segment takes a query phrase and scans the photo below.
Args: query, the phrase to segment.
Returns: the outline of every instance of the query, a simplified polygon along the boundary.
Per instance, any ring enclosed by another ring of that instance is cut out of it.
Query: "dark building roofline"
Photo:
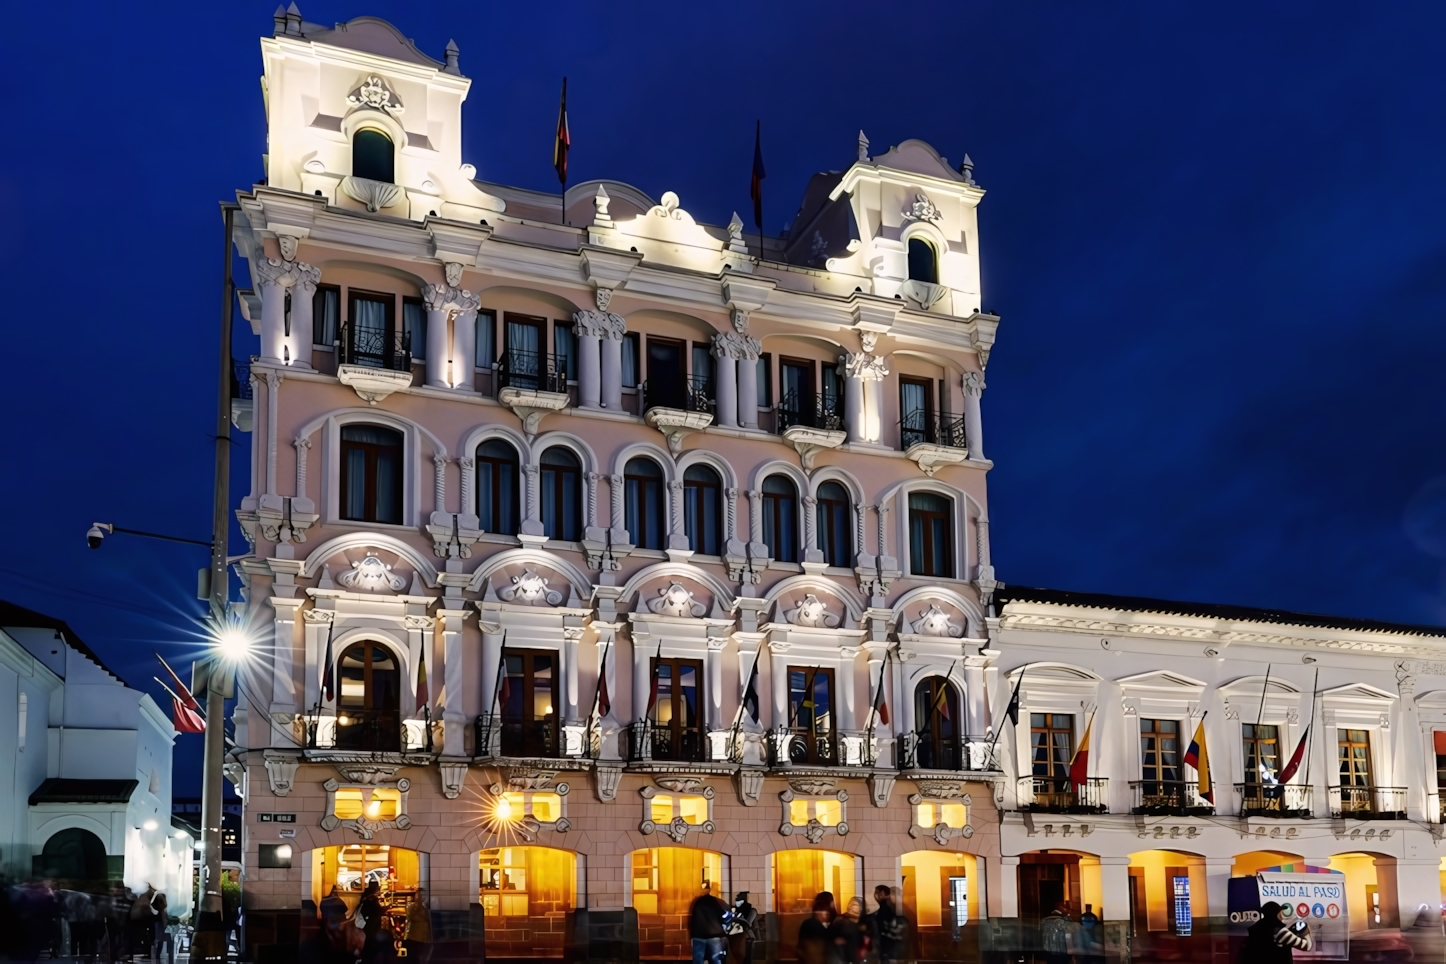
[[[0,600],[0,627],[43,628],[53,629],[62,634],[66,643],[98,666],[105,672],[123,684],[125,683],[121,676],[106,665],[100,658],[64,621],[7,601]]]
[[[29,796],[29,805],[34,806],[43,803],[113,804],[127,802],[138,786],[138,779],[86,779],[48,778]]]
[[[994,594],[994,604],[998,610],[1011,602],[1026,602],[1086,608],[1149,612],[1207,618],[1227,619],[1351,631],[1378,632],[1423,636],[1446,637],[1446,627],[1399,623],[1223,604],[1182,602],[1149,598],[1005,585],[1001,585]]]

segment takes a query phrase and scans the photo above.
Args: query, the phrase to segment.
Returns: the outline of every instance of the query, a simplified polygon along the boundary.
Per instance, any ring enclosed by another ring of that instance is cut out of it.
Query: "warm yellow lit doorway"
[[[630,854],[631,903],[638,916],[639,957],[643,959],[690,960],[692,955],[687,916],[692,901],[705,889],[726,901],[730,899],[723,876],[723,856],[715,852],[683,847],[667,847],[636,850]]]
[[[798,959],[797,942],[800,924],[810,915],[814,898],[818,893],[826,891],[832,893],[840,913],[852,897],[858,896],[859,878],[862,867],[858,858],[851,854],[816,850],[778,851],[772,855],[774,888],[773,905],[779,921],[779,959]]]
[[[479,889],[485,921],[485,948],[487,956],[501,958],[559,958],[563,957],[567,920],[577,904],[577,857],[573,852],[544,847],[518,846],[481,851]]]
[[[418,888],[427,886],[428,855],[402,848],[371,844],[353,844],[313,849],[311,853],[311,896],[316,905],[336,887],[351,912],[355,910],[367,885],[374,880],[380,886],[382,903],[386,909],[389,923],[397,934],[402,933],[407,906],[414,897]]]
[[[905,916],[915,925],[911,930],[912,945],[907,956],[918,959],[937,960],[948,959],[955,951],[956,932],[978,918],[981,878],[977,873],[976,859],[973,855],[947,851],[913,851],[902,855],[903,905]],[[962,904],[954,898],[963,895]]]

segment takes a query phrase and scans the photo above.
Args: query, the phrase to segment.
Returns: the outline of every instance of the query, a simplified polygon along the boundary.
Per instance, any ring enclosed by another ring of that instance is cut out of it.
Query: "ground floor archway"
[[[725,859],[721,853],[695,848],[676,846],[640,849],[631,852],[628,858],[628,900],[637,913],[639,957],[643,959],[690,959],[692,951],[688,928],[688,912],[692,901],[705,891],[726,901],[728,897],[725,875]]]
[[[1167,850],[1147,850],[1129,854],[1130,918],[1132,934],[1163,933],[1178,936],[1191,936],[1195,920],[1210,916],[1205,860],[1203,856],[1187,852]]]
[[[52,878],[62,882],[70,882],[71,887],[88,884],[101,885],[108,879],[108,862],[104,843],[96,834],[83,828],[73,827],[56,832],[46,840],[41,853],[32,859],[34,876]]]
[[[913,924],[909,957],[927,960],[946,959],[953,955],[961,932],[970,922],[979,920],[984,897],[982,868],[975,855],[954,851],[920,850],[901,854],[902,888],[902,903],[904,914]]]
[[[1021,854],[1018,868],[1019,894],[1018,911],[1022,922],[1035,924],[1060,904],[1064,904],[1072,918],[1077,919],[1087,903],[1098,913],[1103,905],[1103,890],[1099,856],[1076,851],[1042,850]]]
[[[779,925],[778,958],[783,959],[798,959],[797,943],[800,925],[811,913],[815,897],[822,892],[832,893],[837,908],[842,910],[850,899],[861,894],[862,861],[856,855],[842,852],[810,849],[775,852],[771,857],[773,889],[772,905]]]
[[[486,954],[490,957],[509,958],[559,958],[563,956],[568,920],[577,905],[577,855],[571,851],[539,846],[517,846],[481,850],[479,870],[479,894],[484,917]]]
[[[1346,907],[1350,933],[1355,934],[1366,931],[1398,928],[1400,924],[1397,894],[1396,858],[1380,854],[1364,852],[1354,852],[1331,856],[1328,867],[1345,875]]]
[[[322,900],[334,892],[346,903],[349,913],[354,913],[368,884],[375,881],[380,887],[381,900],[388,916],[383,926],[390,926],[398,936],[403,932],[407,907],[416,897],[418,890],[426,887],[429,870],[428,855],[416,851],[384,844],[358,843],[313,849],[310,853],[310,895],[318,909]]]

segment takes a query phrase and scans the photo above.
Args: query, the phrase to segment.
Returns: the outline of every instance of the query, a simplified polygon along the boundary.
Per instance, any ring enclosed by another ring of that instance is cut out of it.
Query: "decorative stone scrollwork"
[[[916,193],[913,201],[905,205],[901,212],[903,219],[907,221],[916,221],[935,222],[942,216],[938,207],[923,193]]]
[[[462,288],[451,282],[449,273],[449,283],[445,286],[429,284],[423,287],[423,300],[427,309],[434,311],[446,311],[467,312],[477,310],[480,306],[480,296]],[[456,277],[460,280],[461,266],[456,264]],[[455,266],[450,263],[445,267],[449,269]]]
[[[463,788],[468,767],[466,763],[440,763],[439,768],[444,796],[449,800],[458,798]]]
[[[675,793],[694,794],[701,794],[710,800],[714,798],[715,792],[713,788],[706,785],[701,777],[691,776],[661,776],[654,779],[655,784],[661,788]]]
[[[609,803],[615,800],[618,787],[623,770],[621,766],[611,766],[598,763],[594,769],[597,795],[600,801]]]
[[[790,789],[779,794],[782,811],[782,821],[779,828],[780,836],[790,836],[800,831],[810,843],[818,843],[824,835],[831,832],[844,836],[849,833],[849,826],[846,820],[846,806],[849,796],[846,790],[835,789],[834,782],[829,780],[790,780]],[[819,820],[817,813],[811,813],[804,824],[795,824],[791,805],[797,797],[810,798],[810,810],[813,810],[813,800],[825,800],[832,799],[838,801],[838,819],[836,823],[826,824]]]
[[[909,803],[916,805],[926,800],[957,801],[967,806],[972,805],[972,795],[964,790],[959,782],[947,781],[938,781],[916,780],[917,793],[910,796]]]
[[[887,377],[889,373],[885,357],[877,356],[866,351],[859,353],[849,353],[844,356],[846,373],[850,377],[857,378],[863,380],[881,380]]]
[[[303,611],[302,615],[305,622],[312,624],[328,624],[334,621],[335,613],[333,610],[309,609]]]
[[[712,335],[713,355],[717,358],[753,361],[760,357],[761,349],[761,341],[757,338],[740,331],[719,332]],[[744,315],[746,320],[746,313],[739,313]]]
[[[680,208],[680,198],[674,191],[667,191],[662,194],[659,204],[650,209],[648,213],[653,216],[681,220],[683,213]]]
[[[647,836],[660,831],[669,836],[677,843],[683,843],[690,832],[696,831],[712,835],[716,828],[712,815],[712,804],[715,794],[714,788],[703,786],[699,792],[707,801],[707,816],[701,823],[693,824],[686,821],[681,814],[675,814],[668,823],[659,825],[652,818],[651,800],[658,795],[658,790],[653,787],[643,787],[639,792],[642,799],[642,819],[639,825],[640,832]],[[689,793],[693,791],[674,790],[664,785],[666,780],[671,782],[669,778],[665,777],[654,780],[663,788],[676,793]],[[679,777],[676,781],[681,785],[688,785],[688,781],[695,781],[697,778]]]
[[[456,262],[446,262],[444,265],[444,276],[449,287],[456,288],[460,287],[461,279],[464,266]]]
[[[410,631],[424,631],[432,629],[436,623],[434,617],[408,615],[404,617],[404,627]]]
[[[289,795],[293,787],[295,775],[300,761],[294,758],[272,755],[269,751],[264,760],[271,792],[276,796],[283,797]]]
[[[626,332],[626,322],[623,317],[600,308],[596,311],[582,310],[574,313],[573,318],[577,335],[581,337],[595,337],[620,341]],[[599,304],[610,302],[611,292],[604,288],[598,288],[595,295]]]
[[[506,776],[507,788],[511,790],[541,790],[550,789],[562,795],[566,795],[570,789],[566,783],[557,784],[555,788],[550,786],[557,775],[556,771],[527,768],[508,770]],[[500,785],[494,785],[493,794],[499,794],[504,791]]]
[[[959,638],[963,636],[963,628],[958,626],[951,621],[949,615],[936,604],[931,604],[928,609],[920,613],[914,624],[914,633],[925,636]]]
[[[875,807],[885,809],[888,805],[895,782],[895,776],[887,774],[875,773],[868,778],[872,801]]]
[[[278,244],[284,261],[289,262],[295,262],[298,248],[298,240],[295,236],[281,234],[277,236]]]
[[[351,563],[351,570],[338,576],[336,581],[344,588],[371,592],[388,588],[395,592],[399,592],[407,586],[407,580],[392,572],[392,566],[384,563],[374,554],[369,553],[364,559]]]
[[[355,108],[369,108],[383,111],[394,116],[400,116],[405,109],[400,100],[382,76],[370,75],[347,95],[347,103]]]
[[[840,617],[828,612],[823,602],[813,593],[807,593],[797,607],[785,613],[786,622],[803,627],[818,628],[837,628],[840,624]]]
[[[345,194],[366,206],[368,212],[374,213],[393,204],[401,194],[401,188],[396,184],[348,175],[341,181],[341,188]]]
[[[524,569],[523,574],[511,578],[511,585],[501,590],[498,596],[505,601],[528,605],[538,605],[559,606],[563,600],[563,595],[560,591],[548,589],[548,580],[529,569]]]
[[[648,601],[647,606],[654,614],[679,617],[701,618],[708,612],[705,605],[695,600],[692,592],[687,589],[678,582],[674,581],[666,588],[658,590],[658,598]]]
[[[378,780],[354,780],[349,778],[348,771],[338,766],[351,786],[359,785],[369,788],[381,785],[395,788],[398,792],[397,815],[391,820],[373,820],[363,815],[354,819],[342,820],[336,816],[336,791],[344,785],[334,779],[329,779],[322,785],[327,794],[326,812],[320,822],[321,828],[328,832],[341,828],[352,830],[364,840],[372,839],[376,831],[386,829],[408,830],[413,825],[407,811],[410,783],[406,778],[399,779],[394,783]],[[380,767],[376,769],[389,769],[395,772],[399,767]]]
[[[806,796],[813,796],[832,795],[838,792],[836,784],[833,780],[819,779],[791,779],[788,784],[795,793]],[[845,795],[842,799],[846,799],[846,791],[842,791]]]
[[[740,802],[746,807],[754,807],[759,803],[764,782],[765,771],[761,769],[749,768],[741,768],[736,775],[737,789]]]

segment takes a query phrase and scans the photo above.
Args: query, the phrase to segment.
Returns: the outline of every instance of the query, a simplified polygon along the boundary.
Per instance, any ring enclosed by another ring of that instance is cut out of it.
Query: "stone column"
[[[279,400],[279,389],[284,377],[279,371],[268,371],[265,375],[265,382],[267,386],[267,448],[266,452],[265,495],[272,496],[277,494],[277,447],[276,443]]]
[[[1100,857],[1101,885],[1103,900],[1100,916],[1105,921],[1126,921],[1130,919],[1128,871],[1129,865],[1129,857]]]
[[[1399,702],[1397,712],[1398,720],[1393,737],[1395,744],[1393,783],[1397,786],[1405,787],[1407,819],[1414,821],[1425,821],[1428,810],[1424,790],[1424,781],[1421,777],[1425,770],[1422,752],[1421,726],[1414,693],[1415,677],[1403,676],[1398,681]]]
[[[761,344],[757,339],[745,336],[734,340],[738,357],[736,362],[738,370],[737,385],[739,420],[740,426],[749,429],[758,429],[758,362],[761,352]]]
[[[970,656],[964,659],[965,692],[963,696],[964,706],[964,714],[967,728],[965,736],[972,738],[982,738],[988,726],[987,719],[988,709],[984,683],[984,669],[988,662],[988,657]]]
[[[322,702],[320,683],[323,673],[326,640],[331,629],[334,613],[330,610],[312,608],[302,612],[305,631],[305,666],[303,678],[303,712],[310,712]]]
[[[272,665],[271,670],[273,680],[270,711],[292,714],[299,712],[294,671],[295,626],[298,608],[307,600],[295,598],[274,597],[269,600],[274,612]]]
[[[1000,916],[1004,918],[1017,918],[1019,913],[1018,906],[1018,869],[1020,862],[1020,856],[1001,856],[999,860],[1000,868],[1000,881],[998,890],[1000,897]],[[1129,887],[1126,879],[1125,887]]]
[[[601,372],[600,376],[601,406],[611,411],[622,412],[622,344],[626,331],[626,321],[619,315],[598,313],[597,325],[601,336]]]
[[[434,512],[444,513],[447,511],[445,494],[446,486],[446,465],[448,460],[445,455],[438,453],[433,455],[434,475]]]
[[[849,406],[849,393],[857,392],[855,416],[848,429],[850,441],[878,443],[882,440],[882,379],[888,375],[885,359],[870,353],[876,340],[866,332],[863,338],[864,352],[847,354],[844,365],[846,418]]]
[[[839,694],[834,696],[840,717],[839,728],[845,731],[851,731],[858,728],[856,711],[855,672],[855,663],[859,652],[859,648],[846,646],[840,648]]]
[[[891,731],[889,726],[874,718],[872,710],[877,699],[878,687],[883,686],[887,687],[887,678],[880,678],[888,647],[887,641],[868,640],[861,645],[867,656],[867,690],[866,697],[869,701],[860,718],[860,726],[867,727],[871,722],[878,737]],[[894,708],[886,688],[885,699],[889,701],[890,709]]]
[[[427,386],[437,388],[450,388],[449,377],[449,367],[451,343],[448,324],[451,313],[444,308],[433,308],[429,300],[427,312],[426,377]]]
[[[444,728],[443,756],[460,757],[464,751],[464,732],[466,720],[463,703],[463,683],[465,672],[462,655],[463,624],[468,614],[466,610],[438,609],[436,616],[444,621],[442,631],[442,674],[443,686],[437,701]]]
[[[818,545],[817,522],[817,498],[810,493],[802,497],[802,507],[804,538],[804,562],[824,564],[824,556]]]
[[[708,679],[707,698],[705,706],[705,726],[708,731],[717,729],[724,725],[722,718],[723,675],[722,668],[722,651],[728,639],[710,637],[707,641],[706,671]]]
[[[669,549],[687,551],[690,547],[685,527],[684,508],[684,484],[679,478],[668,483],[670,515],[670,528]]]
[[[647,718],[648,702],[651,691],[651,659],[657,651],[656,644],[650,640],[642,640],[634,638],[632,647],[633,651],[633,679],[632,694],[633,720],[640,723]]]
[[[579,407],[590,409],[597,409],[601,407],[601,348],[599,336],[586,328],[577,320],[583,313],[574,314],[575,323],[574,330],[577,339],[578,361],[578,391]]]
[[[522,478],[525,486],[524,498],[526,510],[519,531],[524,535],[541,536],[545,533],[540,515],[539,466],[533,462],[523,466]]]
[[[967,440],[969,458],[973,460],[984,460],[981,402],[982,392],[985,386],[982,374],[971,371],[965,373],[963,379],[965,431]]]
[[[1397,899],[1400,927],[1404,931],[1415,927],[1418,920],[1423,918],[1439,935],[1440,921],[1440,909],[1442,897],[1439,859],[1434,856],[1428,859],[1414,858],[1396,858],[1395,863]],[[1388,868],[1379,866],[1383,862],[1377,859],[1378,881],[1387,872]],[[1381,885],[1384,906],[1385,887]]]
[[[624,477],[620,475],[608,475],[610,490],[610,528],[611,538],[614,545],[626,545],[630,543],[630,535],[627,531],[624,506],[625,486]]]
[[[738,423],[738,362],[731,352],[725,333],[718,333],[712,336],[712,353],[715,360],[715,400],[716,424],[727,427],[736,427]]]
[[[261,359],[281,363],[290,363],[286,326],[286,297],[288,289],[296,283],[298,273],[294,262],[261,257],[253,265],[254,282],[260,292],[262,304],[261,333]]]
[[[564,640],[563,655],[564,664],[565,690],[564,698],[565,708],[564,722],[575,725],[579,719],[579,690],[578,649],[583,630],[581,626],[574,627],[568,626],[563,629]]]
[[[486,628],[484,622],[482,633],[482,654],[480,703],[484,714],[496,712],[495,700],[497,691],[500,661],[502,653],[504,636],[500,629],[493,631]]]
[[[746,493],[749,499],[750,523],[750,536],[749,553],[755,559],[762,560],[768,558],[771,550],[764,542],[764,533],[762,499],[762,491],[750,490]]]
[[[789,719],[788,706],[788,674],[787,669],[789,644],[770,640],[769,649],[771,658],[770,667],[773,721],[775,726],[786,726]]]
[[[292,289],[290,328],[287,344],[292,364],[304,368],[312,368],[314,294],[319,281],[320,269],[304,263],[297,263],[297,280]]]
[[[851,443],[864,441],[864,426],[862,417],[863,403],[862,381],[853,370],[852,359],[857,356],[847,354],[839,357],[844,369],[844,416],[847,439]]]
[[[475,391],[475,362],[477,309],[468,309],[457,313],[454,318],[452,328],[453,342],[452,360],[453,368],[452,375],[455,388],[470,392]]]
[[[1207,856],[1205,860],[1206,866],[1207,901],[1207,916],[1225,918],[1228,913],[1228,884],[1233,872],[1234,857]]]

